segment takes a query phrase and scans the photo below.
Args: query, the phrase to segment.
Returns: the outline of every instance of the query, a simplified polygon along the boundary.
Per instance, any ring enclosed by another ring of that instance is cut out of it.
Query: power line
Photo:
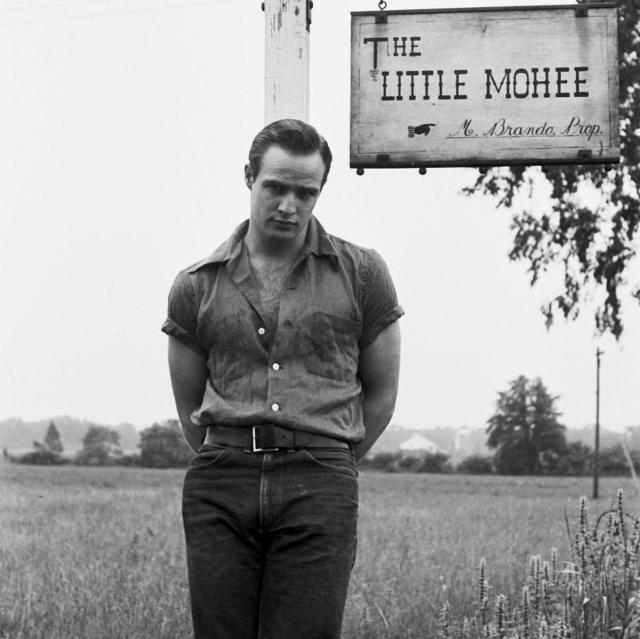
[[[119,2],[121,0],[73,0],[69,2],[49,3],[17,6],[13,7],[0,7],[0,12],[10,12],[12,11],[17,12],[30,11],[36,9],[42,9],[57,8],[81,5],[103,4],[107,3],[112,4],[115,2]]]
[[[36,9],[40,9],[63,8],[73,6],[79,6],[113,4],[123,1],[121,0],[69,0],[65,2],[44,3],[38,4],[25,5],[10,7],[0,7],[0,12],[9,12],[14,11],[18,12],[29,11]],[[239,0],[209,0],[208,2],[204,2],[201,4],[216,4],[237,1]],[[184,3],[179,6],[188,6],[192,3]]]
[[[63,16],[47,18],[37,18],[31,19],[0,22],[0,27],[69,21],[84,20],[104,17],[156,12],[166,10],[173,10],[186,8],[212,6],[220,4],[225,4],[242,2],[246,4],[252,0],[208,0],[203,2],[184,2],[180,4],[165,5],[135,9],[86,14],[70,16]],[[103,0],[87,0],[84,2],[79,2],[61,3],[56,6],[60,7],[83,4],[102,2]],[[115,1],[113,0],[104,0],[104,1]]]

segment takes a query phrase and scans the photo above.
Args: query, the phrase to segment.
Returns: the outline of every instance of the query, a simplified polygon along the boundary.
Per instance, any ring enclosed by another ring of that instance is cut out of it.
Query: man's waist
[[[230,426],[212,425],[207,427],[204,443],[241,448],[247,452],[265,452],[281,450],[294,450],[308,448],[336,448],[349,449],[349,443],[331,436],[286,428],[272,423],[263,423],[250,426]]]

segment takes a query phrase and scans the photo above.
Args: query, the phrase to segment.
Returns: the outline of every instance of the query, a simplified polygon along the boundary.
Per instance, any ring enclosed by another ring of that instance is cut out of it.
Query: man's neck
[[[279,262],[285,264],[291,264],[301,252],[305,243],[305,237],[304,235],[291,240],[281,242],[275,241],[266,241],[255,233],[252,233],[252,229],[250,225],[244,240],[250,256],[255,260],[259,262]]]

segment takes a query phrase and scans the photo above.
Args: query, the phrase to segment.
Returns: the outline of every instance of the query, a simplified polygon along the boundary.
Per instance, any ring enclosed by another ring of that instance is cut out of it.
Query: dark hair
[[[314,127],[300,120],[292,119],[282,119],[273,122],[262,129],[255,137],[251,145],[249,153],[249,165],[254,178],[258,175],[261,167],[262,157],[271,146],[278,146],[291,153],[303,155],[312,154],[319,151],[325,166],[325,171],[322,182],[322,186],[326,183],[332,160],[332,154],[327,142]]]

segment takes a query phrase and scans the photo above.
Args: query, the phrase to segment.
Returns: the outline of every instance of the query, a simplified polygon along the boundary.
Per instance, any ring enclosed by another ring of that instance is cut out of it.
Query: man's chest
[[[272,273],[262,278],[248,271],[236,278],[227,272],[220,272],[213,287],[202,297],[198,319],[198,337],[209,353],[209,366],[217,388],[226,387],[235,380],[247,379],[256,373],[261,380],[265,375],[298,379],[301,374],[311,374],[334,379],[349,379],[357,368],[358,342],[362,330],[361,311],[357,295],[349,279],[337,269],[329,267],[322,269],[301,267],[286,274]],[[277,361],[278,371],[268,368]]]
[[[254,265],[252,269],[253,287],[257,293],[255,309],[260,316],[265,327],[267,342],[270,346],[277,332],[281,293],[289,271],[287,265],[257,267]]]
[[[341,270],[329,267],[314,268],[304,263],[293,269],[248,269],[241,274],[221,270],[200,299],[198,315],[198,332],[203,344],[210,346],[240,347],[257,334],[265,346],[272,344],[277,335],[282,340],[297,340],[297,332],[309,333],[312,326],[318,327],[318,316],[330,316],[333,322],[362,322],[358,292],[353,282]]]
[[[280,296],[283,286],[291,269],[291,265],[287,264],[272,264],[252,263],[251,270],[251,276],[254,280],[254,285],[261,299],[270,303],[273,299],[278,300]]]

